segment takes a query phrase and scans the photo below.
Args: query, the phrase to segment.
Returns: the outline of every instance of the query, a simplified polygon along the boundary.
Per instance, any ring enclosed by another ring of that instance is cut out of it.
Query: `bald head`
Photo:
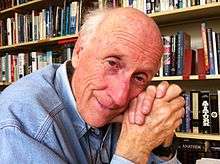
[[[98,10],[90,12],[86,17],[84,24],[81,29],[80,36],[81,38],[82,36],[82,43],[87,43],[89,42],[98,36],[102,37],[102,35],[105,35],[112,32],[116,29],[123,31],[125,31],[130,34],[135,35],[138,37],[143,38],[147,38],[146,42],[148,47],[149,46],[153,45],[156,49],[158,52],[158,54],[162,54],[163,47],[162,44],[161,39],[161,35],[159,29],[153,20],[153,19],[147,16],[142,12],[136,9],[132,8],[113,8],[115,9]]]

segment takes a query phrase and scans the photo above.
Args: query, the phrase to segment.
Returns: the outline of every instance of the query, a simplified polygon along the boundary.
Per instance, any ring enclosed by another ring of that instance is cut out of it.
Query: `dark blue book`
[[[65,24],[66,22],[65,29],[65,33],[67,36],[70,32],[69,33],[70,29],[69,31],[70,27],[70,22],[69,24],[70,20],[70,5],[67,5],[66,8],[66,20]]]
[[[184,96],[185,100],[185,125],[186,123],[185,128],[186,132],[192,132],[192,115],[191,104],[191,100],[190,93],[188,92],[186,92]]]
[[[216,33],[216,39],[217,53],[217,60],[219,75],[220,73],[220,33]]]
[[[214,134],[219,134],[220,130],[219,132],[219,118],[218,103],[219,103],[218,100],[218,96],[216,92],[211,94],[210,95],[210,105],[211,115],[210,113],[211,119],[211,133]]]
[[[209,68],[210,74],[215,74],[214,58],[213,44],[212,31],[212,30],[213,29],[209,28],[207,30],[207,35],[208,49],[208,54]]]
[[[191,45],[191,37],[186,33],[182,31],[178,32],[177,33],[177,66],[176,71],[177,75],[181,76],[183,73],[183,63],[184,59],[185,49],[190,49]]]

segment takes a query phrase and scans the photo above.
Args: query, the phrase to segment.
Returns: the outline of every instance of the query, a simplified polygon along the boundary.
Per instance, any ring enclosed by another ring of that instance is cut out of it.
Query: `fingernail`
[[[135,119],[135,123],[139,125],[142,125],[144,120],[143,119],[142,117],[138,116],[136,116]]]
[[[161,98],[163,94],[163,90],[161,88],[158,92],[157,90],[156,96],[157,98]]]
[[[150,113],[149,112],[149,108],[148,105],[144,105],[143,109],[143,113],[146,114]]]

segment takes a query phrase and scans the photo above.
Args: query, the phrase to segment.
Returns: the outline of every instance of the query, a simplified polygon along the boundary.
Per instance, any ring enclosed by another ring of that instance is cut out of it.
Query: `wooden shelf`
[[[74,35],[70,35],[59,37],[50,38],[42,40],[28,42],[16,44],[14,45],[4,46],[0,47],[0,52],[3,51],[10,50],[14,51],[12,50],[22,49],[41,46],[44,45],[46,45],[58,43],[62,44],[63,41],[63,43],[68,42],[66,43],[76,41],[78,36],[77,34]]]
[[[156,13],[148,14],[148,16],[152,17],[157,23],[160,27],[177,24],[182,24],[185,22],[195,22],[195,20],[204,21],[208,19],[213,19],[218,17],[215,16],[220,15],[220,3],[218,2],[214,2],[216,3],[211,3],[204,5],[192,6],[192,7],[177,9],[172,10],[168,11],[160,12]]]
[[[14,16],[14,12],[25,13],[29,12],[34,9],[36,9],[36,5],[39,10],[40,10],[45,7],[47,7],[50,3],[54,4],[58,4],[62,3],[57,0],[31,0],[33,1],[29,1],[29,2],[14,6],[15,7],[8,8],[0,11],[0,19]]]
[[[162,80],[171,81],[179,81],[183,80],[183,77],[181,76],[166,76],[164,77],[155,77],[151,80],[154,81],[164,81]],[[206,75],[206,79],[205,80],[220,79],[220,75]],[[190,75],[189,80],[200,80],[198,76],[199,75]]]
[[[11,84],[13,83],[0,81],[0,86],[7,86]]]
[[[201,134],[189,133],[179,132],[175,132],[176,136],[180,138],[196,139],[211,140],[220,141],[220,135],[216,134],[217,135],[211,134]]]

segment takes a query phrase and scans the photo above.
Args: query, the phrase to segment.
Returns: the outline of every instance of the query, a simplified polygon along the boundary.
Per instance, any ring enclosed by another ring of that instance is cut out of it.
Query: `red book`
[[[207,38],[206,27],[206,23],[202,23],[201,26],[201,32],[202,40],[204,51],[205,66],[206,73],[209,73],[209,67],[208,52],[208,45]]]
[[[183,80],[189,80],[189,77],[191,73],[192,63],[192,50],[190,49],[185,49],[184,57],[183,70]]]
[[[198,71],[199,79],[205,79],[206,77],[206,72],[205,57],[204,50],[202,47],[201,49],[197,49],[198,55]]]

